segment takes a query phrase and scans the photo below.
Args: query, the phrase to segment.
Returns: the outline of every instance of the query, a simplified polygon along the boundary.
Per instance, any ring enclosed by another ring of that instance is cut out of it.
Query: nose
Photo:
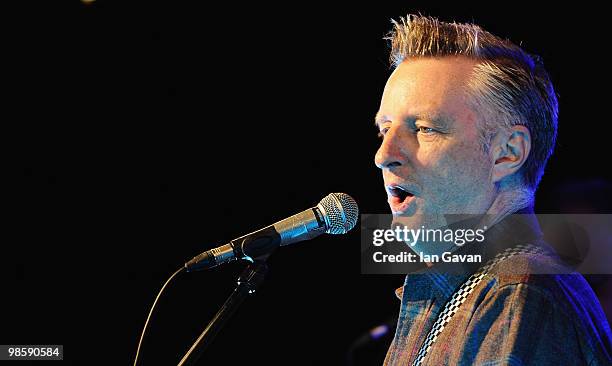
[[[380,146],[375,155],[375,159],[374,160],[377,167],[381,169],[389,169],[403,165],[405,161],[404,146],[402,145],[406,143],[402,137],[402,132],[396,128],[391,127],[387,132],[384,137]]]

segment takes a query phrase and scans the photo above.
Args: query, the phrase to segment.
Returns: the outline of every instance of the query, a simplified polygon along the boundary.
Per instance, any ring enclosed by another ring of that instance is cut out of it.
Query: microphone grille
[[[327,226],[326,233],[331,234],[345,234],[354,227],[357,222],[359,213],[358,206],[354,199],[346,193],[332,193],[323,198],[317,206],[323,215],[325,222]]]

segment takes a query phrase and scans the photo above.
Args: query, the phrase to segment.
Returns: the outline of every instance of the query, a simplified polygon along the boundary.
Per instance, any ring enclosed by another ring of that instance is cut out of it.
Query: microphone
[[[317,206],[313,207],[259,230],[233,240],[226,244],[204,252],[196,256],[184,264],[187,272],[208,269],[238,259],[245,259],[249,260],[273,253],[276,248],[301,241],[312,239],[324,233],[333,234],[345,234],[355,226],[358,218],[358,205],[352,197],[343,193],[331,193],[322,199]]]

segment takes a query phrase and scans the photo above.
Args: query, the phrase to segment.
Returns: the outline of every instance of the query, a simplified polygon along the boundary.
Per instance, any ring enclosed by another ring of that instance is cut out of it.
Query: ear
[[[531,148],[531,136],[527,127],[520,125],[514,125],[509,131],[504,131],[499,133],[494,137],[492,145],[493,156],[494,162],[492,176],[493,183],[496,183],[517,172],[527,159]]]

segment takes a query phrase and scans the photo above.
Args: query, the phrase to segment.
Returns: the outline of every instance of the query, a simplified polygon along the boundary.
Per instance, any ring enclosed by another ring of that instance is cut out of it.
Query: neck
[[[502,220],[509,215],[523,208],[531,206],[533,203],[533,190],[520,186],[506,189],[499,193],[486,213],[485,223],[489,228]]]
[[[516,212],[533,204],[533,191],[523,187],[518,186],[510,188],[509,187],[498,193],[498,194],[484,216],[474,228],[490,228],[508,216]],[[420,252],[424,254],[435,254],[440,255],[446,251],[454,251],[461,247],[449,242],[437,243],[423,243],[419,242],[412,248],[416,253]],[[426,263],[428,267],[433,265],[430,263]]]

